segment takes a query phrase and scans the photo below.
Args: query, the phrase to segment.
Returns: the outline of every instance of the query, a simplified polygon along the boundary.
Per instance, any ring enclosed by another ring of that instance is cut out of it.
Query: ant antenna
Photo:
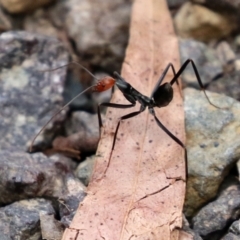
[[[47,70],[42,70],[39,72],[49,72],[57,70],[61,68],[66,67],[72,64],[76,64],[77,65],[84,70],[95,79],[98,80],[96,76],[89,71],[89,70],[79,63],[75,61],[71,61],[71,62],[62,66],[55,68]]]
[[[105,91],[114,86],[116,80],[108,76],[99,79],[94,75],[87,69],[77,62],[73,61],[67,64],[53,69],[41,71],[42,72],[49,71],[53,71],[67,66],[72,63],[76,64],[83,69],[88,73],[94,78],[98,80],[98,82],[91,86],[86,89],[80,93],[71,100],[66,104],[51,117],[47,122],[40,130],[35,136],[31,142],[29,149],[29,150],[31,153],[33,149],[33,145],[37,137],[45,130],[47,125],[63,110],[73,102],[73,101],[84,93],[91,89],[91,87],[94,92],[101,92]]]
[[[77,98],[81,95],[89,90],[96,85],[93,85],[89,87],[80,93],[71,100],[66,104],[52,116],[40,130],[35,136],[32,141],[29,149],[30,151],[31,153],[32,151],[33,145],[36,139],[46,128],[49,123],[63,110],[68,106]]]

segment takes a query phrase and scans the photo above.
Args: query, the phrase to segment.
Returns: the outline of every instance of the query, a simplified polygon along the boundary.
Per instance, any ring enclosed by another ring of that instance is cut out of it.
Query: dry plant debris
[[[133,109],[108,109],[98,149],[95,167],[88,189],[88,195],[81,204],[70,226],[64,233],[63,240],[72,239],[80,240],[86,239],[178,239],[182,235],[178,229],[182,224],[182,211],[185,193],[185,172],[184,153],[183,149],[162,131],[157,125],[151,115],[146,111],[134,118],[122,122],[114,150],[111,155],[112,141],[118,118],[127,113],[137,111],[139,107],[138,105]],[[169,62],[172,62],[177,70],[179,69],[179,57],[177,40],[175,36],[170,17],[165,0],[151,1],[136,0],[133,5],[129,44],[127,49],[124,63],[122,69],[122,76],[139,91],[145,95],[149,96],[161,74]],[[174,99],[167,108],[156,109],[156,114],[165,126],[175,135],[184,142],[185,138],[184,127],[184,116],[182,106],[182,98],[177,84],[174,88]],[[116,91],[112,99],[113,103],[129,104],[119,91]],[[170,71],[164,81],[169,81],[174,77]]]

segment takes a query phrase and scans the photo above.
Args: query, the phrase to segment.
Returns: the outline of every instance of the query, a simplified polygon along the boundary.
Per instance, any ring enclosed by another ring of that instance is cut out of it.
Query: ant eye
[[[166,106],[172,101],[173,97],[173,89],[170,83],[165,83],[158,87],[158,88],[153,95],[153,98],[157,107],[162,107]]]

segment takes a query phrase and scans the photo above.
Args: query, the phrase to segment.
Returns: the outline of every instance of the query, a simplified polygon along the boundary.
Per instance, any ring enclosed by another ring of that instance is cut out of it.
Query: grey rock
[[[59,211],[61,219],[61,223],[65,224],[64,225],[64,226],[69,227],[70,224],[74,216],[77,209],[78,209],[79,203],[83,200],[86,195],[86,187],[76,178],[71,177],[73,176],[68,176],[65,180],[65,185],[66,187],[64,192],[58,201],[59,201]]]
[[[203,4],[209,8],[210,8],[221,13],[229,14],[233,15],[237,15],[238,14],[240,9],[239,4],[240,6],[240,1],[238,0],[194,0],[192,1],[198,3]]]
[[[62,41],[68,50],[71,55],[71,60],[75,60],[77,62],[84,65],[90,72],[91,69],[87,61],[81,62],[79,58],[75,54],[73,49],[71,46],[70,39],[67,39],[66,33],[63,31],[60,35],[58,29],[53,25],[53,21],[49,18],[49,14],[48,10],[44,9],[39,9],[30,15],[27,15],[24,20],[24,28],[28,31],[43,34],[48,36],[52,36],[59,37]],[[70,61],[68,67],[66,65],[65,69],[68,69],[65,84],[64,94],[64,98],[66,103],[70,101],[78,94],[83,91],[88,87],[93,84],[93,78],[76,64]],[[93,111],[94,105],[93,101],[91,101],[91,96],[90,91],[82,95],[76,99],[69,105],[70,109],[78,110]],[[64,2],[57,4],[56,9],[59,4],[60,6]],[[62,13],[66,15],[66,12]],[[55,9],[55,6],[52,7]],[[65,24],[65,22],[62,23]]]
[[[64,230],[64,228],[62,224],[54,218],[54,215],[47,214],[43,212],[40,213],[40,218],[41,228],[42,238],[48,240],[61,240]]]
[[[43,199],[31,199],[29,200],[23,200],[9,205],[4,207],[0,208],[0,240],[38,240],[42,239],[41,237],[40,220],[40,213],[49,214],[49,215],[56,214],[52,206],[50,201]]]
[[[221,41],[217,46],[216,51],[217,51],[217,55],[222,64],[223,65],[227,65],[229,63],[234,61],[236,57],[236,55],[229,44],[225,41]]]
[[[76,165],[71,160],[59,155],[55,155],[49,158],[42,154],[43,153],[30,154],[19,151],[1,150],[0,155],[0,203],[5,204],[11,203],[18,200],[35,197],[48,197],[57,200],[61,196],[65,188],[65,180],[68,174],[72,173],[73,169]]]
[[[32,33],[42,34],[46,36],[55,37],[57,38],[58,36],[58,32],[57,28],[54,27],[50,20],[47,16],[47,13],[45,9],[37,9],[36,11],[31,14],[26,15],[25,19],[24,17],[23,25],[25,30]]]
[[[212,40],[218,40],[228,36],[235,30],[237,29],[238,23],[238,16],[235,14],[230,14],[227,12],[218,12],[206,7],[203,5],[193,3],[188,1],[188,2],[184,3],[179,10],[175,16],[174,20],[175,28],[179,36],[186,38],[193,38],[204,42],[208,42]]]
[[[90,179],[93,169],[95,161],[95,157],[90,157],[92,158],[88,158],[84,161],[79,164],[75,172],[76,172],[76,175],[80,180],[82,182],[87,186],[90,180]]]
[[[229,232],[231,232],[239,236],[240,236],[240,219],[238,220],[233,222],[230,227],[229,230]]]
[[[240,160],[238,160],[237,163],[237,169],[239,177],[239,182],[240,180]]]
[[[1,32],[6,31],[10,31],[8,30],[12,29],[12,23],[9,15],[1,8],[0,11],[0,30]]]
[[[188,239],[198,240],[202,240],[202,239],[198,233],[192,229],[190,228],[189,223],[185,216],[183,214],[183,223],[182,230],[187,233],[191,235],[193,237]]]
[[[240,237],[232,233],[230,233],[226,234],[223,238],[220,239],[223,240],[239,240],[240,238]]]
[[[41,227],[42,239],[51,240],[61,240],[64,230],[64,228],[62,224],[54,218],[54,215],[51,215],[44,212],[40,212],[40,221]]]
[[[240,136],[237,131],[240,127],[240,104],[233,99],[225,96],[207,92],[210,99],[215,105],[222,107],[228,107],[225,109],[219,109],[209,104],[203,93],[193,89],[184,89],[184,104],[186,124],[188,160],[188,175],[187,190],[185,206],[185,213],[187,217],[192,216],[198,208],[216,196],[219,187],[224,178],[228,173],[231,168],[237,161],[240,157]]]
[[[239,240],[240,238],[240,220],[236,220],[238,221],[234,221],[231,225],[229,229],[227,234],[222,238],[220,239],[223,240]]]
[[[5,10],[12,14],[21,14],[29,12],[34,10],[40,7],[46,6],[47,5],[53,2],[53,0],[47,0],[33,1],[35,2],[29,1],[16,0],[12,1],[13,0],[8,1],[2,0],[1,2],[2,8],[3,6]]]
[[[237,100],[240,100],[240,90],[239,86],[240,82],[240,71],[235,71],[224,74],[221,78],[218,79],[218,80],[211,83],[208,88],[209,91],[220,92],[225,94]]]
[[[82,111],[80,112],[74,112],[71,117],[66,123],[65,126],[66,135],[71,135],[77,132],[84,131],[86,131],[90,133],[95,133],[99,134],[98,118],[97,114],[92,114]]]
[[[0,90],[1,94],[0,101],[0,113],[1,117],[0,130],[1,139],[0,140],[0,149],[8,148],[12,146],[26,150],[27,142],[31,140],[40,129],[60,107],[63,103],[63,99],[62,95],[64,88],[64,82],[66,69],[62,68],[56,71],[48,72],[41,72],[41,71],[55,68],[63,65],[68,62],[68,55],[63,46],[59,41],[54,38],[50,38],[25,32],[7,32],[0,35]],[[43,142],[43,134],[35,145],[35,149],[49,145],[54,135],[66,116],[64,110],[47,128],[45,132],[45,139]]]
[[[195,40],[185,39],[180,39],[179,43],[181,60],[182,64],[189,58],[190,58],[194,61],[196,65],[202,81],[204,85],[210,83],[214,78],[223,73],[222,65],[217,56],[217,54],[214,50],[210,48],[205,44],[201,42]],[[196,76],[192,67],[190,63],[189,65],[183,73],[182,78],[184,84],[195,88],[200,89],[199,83],[197,81]]]
[[[240,34],[239,34],[235,37],[234,42],[234,43],[238,49],[239,45],[240,47]]]
[[[210,234],[219,232],[224,230],[230,222],[235,220],[239,218],[240,214],[240,190],[238,182],[235,180],[230,180],[221,190],[219,195],[216,200],[211,202],[205,206],[194,216],[192,220],[193,226],[193,230],[202,236],[206,237]]]
[[[167,0],[168,7],[171,9],[179,8],[182,4],[186,2],[188,0]]]
[[[101,66],[110,69],[111,71],[115,70],[119,70],[124,56],[125,48],[128,38],[128,30],[130,19],[131,2],[118,0],[113,1],[109,0],[105,1],[92,1],[84,0],[79,2],[78,0],[64,0],[58,2],[52,9],[50,12],[53,20],[56,25],[67,29],[67,33],[74,42],[75,42],[78,52],[84,53],[83,58],[91,59],[92,64]]]

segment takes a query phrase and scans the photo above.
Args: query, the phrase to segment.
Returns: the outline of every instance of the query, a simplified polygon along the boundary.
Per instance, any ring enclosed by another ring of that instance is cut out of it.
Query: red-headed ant
[[[208,97],[204,89],[200,76],[193,60],[189,59],[184,62],[184,63],[177,73],[176,72],[172,63],[169,63],[163,72],[160,78],[156,84],[154,88],[150,97],[148,97],[142,94],[135,89],[127,82],[115,71],[114,74],[116,82],[115,83],[124,96],[131,104],[126,105],[111,103],[103,103],[99,104],[98,111],[99,127],[103,127],[100,111],[100,107],[103,106],[117,108],[130,108],[135,106],[137,101],[140,103],[140,107],[139,111],[136,111],[123,116],[119,120],[115,132],[112,147],[113,151],[115,144],[119,127],[121,120],[129,119],[141,113],[148,107],[149,112],[154,118],[158,126],[177,143],[186,151],[186,148],[184,144],[166,128],[156,116],[155,114],[154,107],[164,107],[168,105],[172,101],[173,97],[173,90],[172,85],[176,82],[178,85],[178,78],[183,72],[189,63],[191,63],[196,76],[197,80],[207,99],[210,104],[217,108],[221,108],[212,103]],[[171,67],[174,75],[173,79],[169,82],[161,84],[166,75],[170,67]]]
[[[197,80],[207,99],[210,104],[217,108],[221,108],[212,103],[208,97],[205,91],[199,74],[195,64],[192,59],[188,59],[182,65],[178,72],[176,72],[172,63],[168,64],[155,86],[150,97],[148,97],[140,93],[121,77],[117,72],[114,72],[115,79],[107,76],[101,79],[94,85],[89,87],[79,94],[61,109],[49,120],[35,137],[32,142],[30,148],[30,152],[34,142],[37,137],[44,129],[49,122],[61,111],[65,108],[75,99],[85,92],[91,89],[95,92],[102,92],[116,85],[125,97],[130,103],[126,105],[122,104],[108,103],[100,103],[98,106],[98,112],[99,128],[103,127],[100,109],[103,106],[115,108],[130,108],[135,106],[137,101],[140,103],[140,109],[137,111],[128,114],[121,117],[118,121],[115,132],[112,146],[112,150],[114,149],[118,131],[121,121],[127,119],[131,118],[141,113],[148,107],[149,112],[154,118],[158,126],[170,137],[185,150],[185,157],[187,157],[185,144],[174,135],[165,127],[157,117],[154,110],[155,107],[165,107],[172,101],[173,97],[173,90],[172,85],[176,82],[178,85],[178,79],[185,69],[189,63],[191,63],[196,76]],[[166,83],[162,83],[169,69],[170,67],[173,72],[174,76],[171,81]],[[81,65],[76,62],[72,62],[78,65],[90,74],[95,78],[97,78],[94,75]],[[49,70],[52,71],[59,68]]]

